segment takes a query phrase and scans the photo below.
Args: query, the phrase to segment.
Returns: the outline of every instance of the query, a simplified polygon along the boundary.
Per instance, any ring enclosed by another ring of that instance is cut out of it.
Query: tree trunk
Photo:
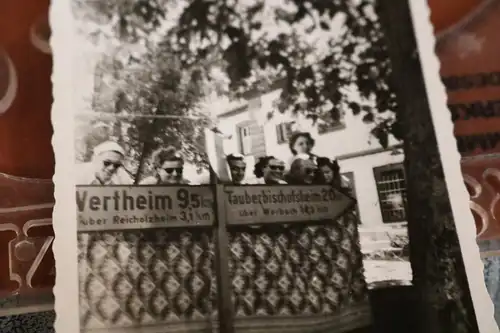
[[[415,310],[422,324],[421,331],[427,333],[478,333],[478,328],[452,213],[433,126],[416,44],[408,0],[379,0],[378,12],[387,41],[388,49],[393,71],[392,76],[398,100],[397,120],[401,126],[404,137],[405,166],[407,179],[408,227],[410,242],[410,257],[413,274],[413,283],[421,297],[419,309]]]

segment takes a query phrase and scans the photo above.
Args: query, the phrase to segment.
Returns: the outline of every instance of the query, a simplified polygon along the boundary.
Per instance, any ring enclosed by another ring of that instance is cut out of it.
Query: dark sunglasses
[[[316,173],[317,169],[311,168],[306,168],[305,171],[306,174],[312,174]]]
[[[164,169],[163,169],[166,173],[170,175],[171,174],[172,174],[175,170],[176,174],[181,174],[183,172],[183,168],[166,168]]]
[[[284,171],[285,167],[283,166],[281,166],[269,165],[269,168],[274,171]]]
[[[246,171],[246,167],[231,167],[230,169],[233,171],[239,171],[244,172]]]
[[[122,165],[121,163],[117,162],[107,161],[103,161],[104,168],[105,167],[113,166],[116,169],[120,168]]]

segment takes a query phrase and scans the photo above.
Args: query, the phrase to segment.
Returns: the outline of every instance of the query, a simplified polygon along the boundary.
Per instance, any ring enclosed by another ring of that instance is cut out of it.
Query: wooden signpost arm
[[[217,298],[219,326],[219,333],[234,333],[234,321],[233,306],[231,298],[231,293],[232,287],[229,272],[229,254],[228,256],[229,247],[226,216],[225,211],[224,185],[218,183],[218,178],[212,168],[210,168],[211,182],[215,189],[215,216],[216,225],[215,244],[216,246],[215,261],[217,277]]]

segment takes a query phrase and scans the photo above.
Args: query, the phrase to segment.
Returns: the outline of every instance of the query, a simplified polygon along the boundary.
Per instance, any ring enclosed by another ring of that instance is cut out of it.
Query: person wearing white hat
[[[82,179],[80,182],[81,185],[85,184],[94,185],[127,185],[132,183],[130,178],[123,169],[123,162],[125,155],[125,151],[118,143],[111,141],[107,141],[98,145],[94,148],[92,160],[89,165],[89,169],[82,173]],[[120,169],[123,172],[119,173]]]

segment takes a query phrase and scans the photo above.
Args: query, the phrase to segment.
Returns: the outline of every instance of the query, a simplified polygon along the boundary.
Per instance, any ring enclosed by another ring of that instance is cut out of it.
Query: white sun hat
[[[94,148],[94,156],[97,156],[105,152],[116,152],[124,156],[125,152],[123,148],[117,143],[113,141],[107,141],[100,144]]]

